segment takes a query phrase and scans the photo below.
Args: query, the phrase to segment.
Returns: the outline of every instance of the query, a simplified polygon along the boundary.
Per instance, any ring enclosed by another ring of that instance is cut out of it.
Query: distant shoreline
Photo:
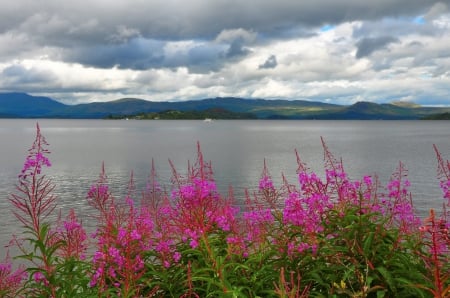
[[[302,100],[277,100],[236,98],[232,97],[222,98],[218,97],[198,100],[171,102],[154,102],[136,98],[124,98],[112,101],[73,105],[66,105],[50,98],[33,96],[23,93],[0,93],[0,118],[13,119],[17,118],[30,119],[105,119],[160,119],[181,120],[195,119],[199,120],[207,118],[216,119],[249,119],[272,120],[418,120],[422,119],[439,120],[450,120],[450,107],[426,107],[409,103],[396,102],[380,104],[362,101],[349,105],[340,105]]]

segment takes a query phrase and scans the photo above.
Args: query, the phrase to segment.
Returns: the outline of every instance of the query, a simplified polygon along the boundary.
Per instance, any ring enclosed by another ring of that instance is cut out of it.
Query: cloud
[[[63,54],[63,60],[101,68],[109,68],[116,67],[126,69],[132,69],[143,70],[157,65],[161,65],[164,58],[164,43],[159,41],[143,39],[141,38],[134,38],[126,43],[114,44],[105,44],[86,47],[80,47],[72,49],[67,49]]]
[[[225,30],[221,31],[215,39],[215,42],[222,44],[229,44],[228,48],[225,54],[227,58],[234,58],[244,56],[252,52],[246,46],[246,45],[254,43],[257,37],[255,32],[249,31],[239,28],[240,29]]]
[[[214,1],[198,0],[186,1],[129,0],[109,1],[106,6],[104,0],[91,0],[88,5],[79,1],[69,1],[63,5],[57,0],[17,0],[0,3],[0,91],[9,90],[54,94],[61,100],[72,101],[105,100],[109,97],[134,96],[158,100],[200,98],[206,96],[264,96],[294,99],[298,98],[346,103],[362,99],[376,101],[403,98],[420,101],[448,102],[450,61],[448,49],[450,30],[450,9],[447,1],[423,0],[372,1],[348,0],[293,1],[289,0],[218,0]]]
[[[244,43],[252,43],[256,40],[257,36],[257,34],[256,33],[252,31],[248,31],[241,28],[237,29],[231,29],[223,30],[219,33],[215,39],[216,42],[221,43],[231,43],[237,40],[238,40]]]
[[[155,68],[167,68],[187,67],[194,73],[199,73],[218,70],[228,61],[234,61],[247,55],[251,52],[246,46],[255,41],[255,34],[241,29],[223,31],[212,41],[199,40],[171,41],[142,38],[137,30],[120,27],[117,34],[112,37],[112,43],[106,43],[98,45],[71,48],[63,51],[62,60],[102,68],[116,67],[123,69],[145,70]]]
[[[0,17],[0,32],[19,29],[24,32],[35,33],[56,43],[60,40],[69,41],[73,36],[82,41],[108,40],[117,34],[117,27],[127,28],[138,31],[142,37],[150,39],[212,39],[222,31],[240,29],[273,35],[296,26],[315,27],[327,24],[331,25],[358,20],[375,20],[381,18],[422,14],[428,11],[431,5],[440,1],[407,0],[362,2],[358,0],[318,0],[313,2],[284,0],[277,1],[267,0],[249,0],[245,2],[234,0],[207,1],[203,0],[191,0],[187,6],[183,0],[165,1],[152,0],[148,1],[132,0],[105,4],[103,0],[91,0],[88,5],[78,1],[58,5],[58,1],[50,0],[35,1],[27,0],[2,3]],[[436,9],[438,13],[442,10]]]
[[[360,59],[361,58],[371,55],[374,52],[379,50],[384,49],[390,44],[395,43],[400,41],[396,38],[389,36],[381,36],[383,37],[369,38],[364,38],[358,41],[356,45],[357,47],[356,58]]]
[[[439,17],[449,11],[450,8],[449,5],[443,2],[437,2],[432,6],[424,16],[423,18],[428,21],[431,21]]]
[[[263,64],[259,65],[259,69],[264,69],[264,68],[268,69],[275,68],[277,65],[277,60],[275,55],[270,55],[267,59]]]
[[[55,80],[55,76],[49,71],[42,70],[32,67],[28,68],[20,64],[14,64],[7,67],[2,70],[1,75],[4,81],[3,84],[7,84],[11,86],[35,85],[42,84],[48,84]]]
[[[140,36],[140,34],[139,30],[122,25],[117,25],[116,33],[111,35],[112,36],[108,39],[112,42],[115,43],[125,43],[129,41],[129,40]]]

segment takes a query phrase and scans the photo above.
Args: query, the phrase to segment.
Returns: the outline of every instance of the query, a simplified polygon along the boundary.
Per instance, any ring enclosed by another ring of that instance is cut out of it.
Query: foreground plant
[[[12,267],[12,262],[9,256],[7,255],[4,260],[0,261],[0,297],[4,297],[6,298],[13,297],[17,297],[20,289],[24,280],[27,278],[27,274],[24,269],[21,267],[15,270]]]
[[[105,177],[103,173],[98,184],[92,187],[88,195],[92,205],[96,206],[100,212],[100,224],[94,236],[97,240],[97,249],[92,260],[94,272],[90,282],[90,287],[96,287],[98,291],[106,296],[115,295],[122,297],[137,297],[141,295],[146,284],[140,281],[144,273],[144,255],[145,251],[152,250],[153,246],[151,237],[153,229],[153,223],[148,212],[143,208],[140,210],[135,208],[134,203],[130,198],[127,198],[126,205],[115,204],[114,199],[107,189]]]
[[[366,176],[357,181],[349,178],[342,163],[333,156],[323,140],[325,173],[320,175],[310,171],[297,154],[298,182],[292,185],[284,178],[280,188],[275,185],[265,162],[257,188],[254,192],[246,191],[246,203],[241,210],[236,205],[232,189],[226,197],[218,192],[210,163],[205,162],[199,144],[197,160],[183,176],[173,167],[173,184],[168,191],[158,183],[153,163],[148,183],[141,195],[137,195],[132,174],[124,199],[115,197],[110,190],[106,173],[103,165],[98,181],[91,186],[87,194],[87,203],[98,212],[93,219],[98,225],[90,240],[74,210],[70,210],[65,218],[54,215],[58,203],[52,193],[54,186],[41,171],[50,165],[46,141],[37,125],[37,135],[19,178],[18,191],[10,197],[15,214],[24,227],[24,232],[13,240],[23,254],[19,257],[26,263],[26,269],[13,271],[9,260],[0,265],[0,294],[6,297],[279,297],[448,297],[450,293],[449,215],[445,205],[441,216],[431,210],[430,217],[422,222],[415,214],[409,189],[406,168],[401,162],[385,188],[380,187],[377,177]],[[439,177],[446,201],[450,198],[450,163],[443,161],[438,152]]]
[[[450,207],[450,162],[443,159],[441,154],[435,145],[434,147],[438,162],[438,177],[440,181],[440,186],[443,192],[443,196],[446,201],[443,205],[442,214],[436,215],[435,211],[431,208],[429,217],[424,221],[424,225],[420,228],[422,243],[423,244],[419,252],[424,260],[429,273],[427,277],[431,284],[429,288],[424,287],[436,297],[450,297],[450,262],[449,258],[450,254],[450,212],[446,209]]]
[[[50,152],[47,148],[48,144],[41,132],[38,123],[36,129],[36,137],[27,157],[20,175],[16,193],[11,194],[10,201],[14,207],[14,213],[16,217],[23,225],[23,233],[14,238],[14,243],[22,253],[19,257],[27,266],[28,279],[24,284],[20,292],[20,296],[31,297],[73,297],[83,292],[83,288],[87,288],[87,281],[85,272],[89,268],[81,259],[85,249],[83,243],[86,239],[83,235],[83,230],[80,224],[76,222],[76,218],[72,210],[68,221],[64,222],[62,228],[57,230],[52,228],[50,218],[56,207],[56,198],[52,193],[55,186],[42,172],[45,167],[50,167],[51,163],[47,156]]]

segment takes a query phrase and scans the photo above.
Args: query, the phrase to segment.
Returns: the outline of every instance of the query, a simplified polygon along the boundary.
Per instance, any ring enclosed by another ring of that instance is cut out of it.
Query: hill
[[[445,112],[444,113],[432,114],[424,117],[421,119],[428,120],[450,120],[450,112]]]
[[[398,103],[390,104],[378,104],[370,102],[359,102],[349,106],[301,100],[279,100],[249,99],[229,97],[223,98],[212,98],[175,102],[156,102],[135,98],[124,98],[108,102],[95,102],[86,104],[66,105],[47,97],[32,96],[24,93],[0,93],[0,118],[89,118],[93,119],[135,117],[146,118],[142,115],[149,115],[147,118],[173,117],[177,119],[197,119],[203,117],[208,118],[213,117],[217,119],[315,119],[359,119],[363,120],[386,119],[421,119],[430,115],[450,112],[450,107],[442,108],[423,107],[413,104]]]
[[[54,115],[55,111],[62,109],[67,106],[47,97],[43,97],[31,96],[27,94],[23,93],[0,93],[0,117],[5,118],[33,118],[35,117],[40,118],[49,116]]]
[[[160,112],[141,113],[136,115],[118,116],[109,115],[106,119],[124,119],[149,120],[154,120],[158,119],[165,120],[170,120],[185,119],[194,120],[215,119],[258,119],[254,114],[242,112],[232,112],[228,110],[221,108],[210,108],[200,111],[190,111],[168,110]]]
[[[377,120],[381,119],[386,120],[395,120],[414,119],[418,119],[417,112],[420,110],[415,110],[415,108],[410,108],[402,106],[391,104],[377,104],[369,102],[358,102],[350,106],[344,108],[340,111],[336,113],[327,114],[333,119],[356,119]]]

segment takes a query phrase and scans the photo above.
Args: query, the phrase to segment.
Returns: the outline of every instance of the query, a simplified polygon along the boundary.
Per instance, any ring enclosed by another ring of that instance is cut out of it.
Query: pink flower
[[[88,246],[87,241],[87,235],[84,229],[76,216],[75,211],[71,209],[66,219],[62,222],[62,227],[58,229],[57,233],[57,237],[64,241],[64,245],[59,249],[59,254],[64,257],[69,258],[73,257],[81,260],[85,258],[85,254]]]
[[[262,190],[275,190],[272,179],[269,176],[265,175],[260,179],[259,184],[259,189]]]
[[[189,243],[191,247],[192,248],[194,249],[198,247],[199,244],[197,239],[191,239],[190,243]]]
[[[33,278],[36,283],[42,283],[47,286],[49,283],[47,279],[45,277],[42,272],[38,271],[33,274]]]
[[[49,159],[45,156],[44,157],[43,153],[40,151],[32,155],[32,154],[27,157],[22,169],[20,177],[26,178],[27,175],[40,174],[42,169],[42,166],[51,167],[51,164]]]
[[[109,277],[114,279],[115,278],[117,277],[115,269],[113,267],[109,267],[108,269],[108,273]]]
[[[120,252],[117,248],[113,247],[109,247],[108,252],[109,256],[112,257],[116,265],[117,264],[119,266],[123,266],[124,264],[124,259]]]
[[[8,256],[0,263],[0,293],[9,294],[11,295],[6,297],[16,297],[15,292],[18,291],[23,281],[27,278],[27,274],[25,270],[21,266],[13,272],[11,262]]]
[[[140,240],[142,237],[140,233],[135,229],[131,232],[131,239],[134,240]]]
[[[178,263],[181,259],[181,253],[179,253],[178,251],[174,253],[173,258],[176,263]]]

